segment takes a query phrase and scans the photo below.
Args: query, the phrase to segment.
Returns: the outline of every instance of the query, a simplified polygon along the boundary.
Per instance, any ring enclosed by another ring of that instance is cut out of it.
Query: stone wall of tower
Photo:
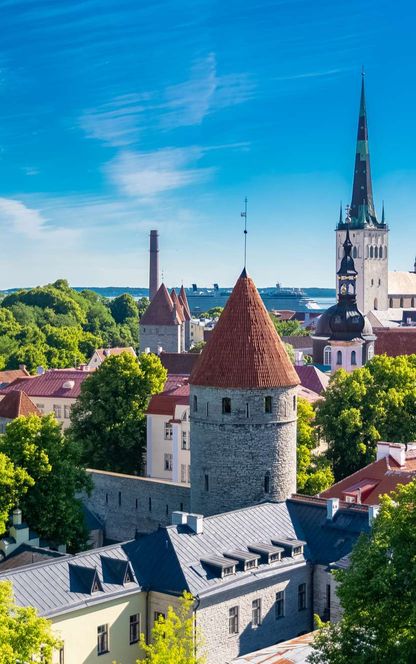
[[[227,389],[191,386],[190,408],[191,470],[191,508],[194,512],[209,515],[241,508],[267,500],[283,501],[296,490],[296,433],[297,409],[295,388],[253,389]],[[222,398],[231,398],[231,414],[222,414]],[[272,413],[265,413],[265,396],[272,396]],[[269,492],[266,491],[266,474],[269,478]],[[195,398],[198,407],[195,411]]]
[[[154,325],[140,324],[140,352],[144,352],[146,348],[150,348],[150,352],[157,354],[160,347],[166,352],[170,352],[179,353],[183,351],[184,347],[184,334],[183,325],[162,325],[156,326]]]
[[[357,280],[357,304],[360,311],[365,315],[372,309],[386,310],[389,306],[388,293],[388,229],[350,229],[350,237],[353,244],[352,256],[358,273]],[[345,239],[345,230],[336,230],[336,271],[338,271],[343,254],[343,243]]]

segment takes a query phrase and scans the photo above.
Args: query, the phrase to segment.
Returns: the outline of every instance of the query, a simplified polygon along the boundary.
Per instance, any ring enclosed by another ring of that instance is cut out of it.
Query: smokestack
[[[149,296],[150,300],[152,300],[159,288],[159,259],[158,236],[158,230],[150,230],[150,258],[149,281]]]

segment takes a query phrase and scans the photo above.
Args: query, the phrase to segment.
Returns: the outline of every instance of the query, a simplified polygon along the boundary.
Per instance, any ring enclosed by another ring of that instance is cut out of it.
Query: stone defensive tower
[[[297,416],[296,389],[299,379],[253,282],[244,269],[234,288],[225,308],[190,377],[191,495],[191,510],[208,515],[245,507],[265,500],[282,501],[296,490],[296,426]]]
[[[149,298],[151,301],[156,294],[159,289],[159,258],[158,235],[158,230],[150,230],[150,251],[149,274]]]
[[[384,310],[388,308],[388,229],[384,216],[384,205],[381,221],[377,219],[373,198],[369,148],[364,79],[363,74],[362,81],[355,163],[352,198],[347,220],[343,219],[342,209],[336,231],[336,268],[338,272],[344,253],[343,245],[347,226],[349,223],[352,246],[352,254],[357,272],[357,304],[360,311],[365,315],[372,309]]]

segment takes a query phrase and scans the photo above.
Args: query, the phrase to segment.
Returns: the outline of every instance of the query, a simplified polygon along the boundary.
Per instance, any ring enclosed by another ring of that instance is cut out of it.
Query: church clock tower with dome
[[[375,337],[368,319],[362,314],[357,305],[357,271],[351,254],[353,246],[350,237],[348,224],[343,245],[343,254],[337,274],[337,303],[320,316],[315,333],[312,335],[314,362],[330,365],[332,373],[340,368],[351,371],[365,364],[374,355],[374,345]]]

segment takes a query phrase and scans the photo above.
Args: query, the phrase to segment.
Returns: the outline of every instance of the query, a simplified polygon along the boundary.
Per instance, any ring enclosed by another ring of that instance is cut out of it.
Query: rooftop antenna
[[[244,269],[246,269],[247,249],[247,202],[247,197],[245,197],[244,204],[244,210],[245,211],[241,212],[241,217],[244,218]]]

